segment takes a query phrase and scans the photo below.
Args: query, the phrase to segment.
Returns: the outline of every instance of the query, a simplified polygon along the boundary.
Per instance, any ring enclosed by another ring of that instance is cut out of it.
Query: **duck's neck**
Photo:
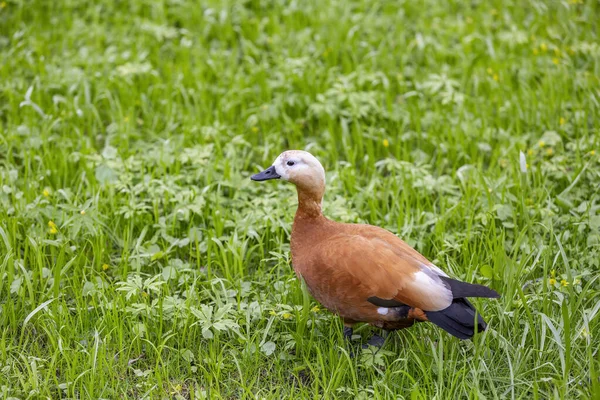
[[[316,192],[298,189],[298,207],[295,219],[316,218],[322,216],[322,194]]]
[[[302,270],[302,265],[306,260],[303,261],[303,255],[319,241],[325,230],[323,228],[328,221],[322,214],[321,205],[322,193],[317,193],[310,191],[299,190],[298,191],[298,208],[295,215],[291,235],[291,244],[292,261],[296,272],[300,274]]]

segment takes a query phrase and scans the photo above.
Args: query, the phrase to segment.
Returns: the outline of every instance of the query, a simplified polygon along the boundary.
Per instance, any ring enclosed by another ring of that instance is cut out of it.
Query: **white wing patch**
[[[439,277],[435,270],[426,265],[422,264],[421,267],[421,271],[414,273],[414,283],[421,295],[422,296],[426,297],[434,308],[423,311],[438,311],[446,308],[452,303],[453,299],[452,293],[449,289]]]
[[[438,267],[436,265],[432,264],[426,266],[428,267],[432,270],[437,274],[441,276],[448,277],[448,275]]]
[[[420,271],[414,274],[416,284],[420,286],[421,287],[429,288],[433,288],[439,285],[440,282],[435,280],[431,277],[427,273],[423,271]]]
[[[380,307],[377,309],[377,313],[381,315],[387,315],[389,311],[389,308],[384,307]]]

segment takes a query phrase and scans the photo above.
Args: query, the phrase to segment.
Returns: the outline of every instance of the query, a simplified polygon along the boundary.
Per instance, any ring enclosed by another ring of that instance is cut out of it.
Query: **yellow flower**
[[[533,149],[529,149],[527,152],[527,153],[528,156],[532,156],[534,154],[534,150]]]
[[[499,77],[498,74],[494,74],[493,77],[494,81],[499,81]]]
[[[492,193],[492,188],[488,188],[488,193]]]
[[[175,384],[177,385],[173,386],[174,391],[177,393],[181,392],[182,389],[182,385],[180,384]]]
[[[552,59],[552,62],[556,65],[558,65],[560,61],[559,60],[559,59],[555,57],[555,58]]]
[[[581,332],[582,337],[586,338],[590,335],[589,331],[585,328],[583,328]]]
[[[105,263],[105,264],[102,265],[102,269],[103,271],[107,271],[109,269],[109,265]]]
[[[553,154],[553,149],[551,148],[547,148],[546,153],[547,156],[552,156]]]
[[[384,139],[383,142],[383,146],[387,148],[388,146],[389,148],[389,141],[386,139]]]
[[[596,154],[595,150],[592,150],[588,153],[592,156],[594,156]]]
[[[320,308],[318,306],[314,306],[311,310],[312,312],[316,313],[320,311]]]
[[[563,287],[565,287],[569,285],[569,283],[564,279],[562,279],[561,282],[560,282]]]
[[[2,8],[2,9],[6,7],[7,3],[3,1],[3,2],[0,3],[0,8]]]
[[[81,210],[80,213],[81,215],[85,215],[86,213],[86,211],[85,210]]]
[[[492,68],[489,68],[488,66],[487,70],[486,70],[489,75],[492,75],[493,73],[493,72]]]
[[[291,314],[286,312],[287,313],[285,313],[281,316],[285,319],[291,319],[292,317],[292,315]]]
[[[42,193],[44,197],[49,197],[50,195],[50,193],[48,189],[46,187],[43,191],[43,193]]]
[[[56,234],[58,231],[57,225],[52,221],[48,221],[49,233],[52,234]]]
[[[255,126],[251,128],[251,129],[253,133],[257,133],[259,131],[258,127]]]
[[[545,146],[545,142],[540,140],[538,143],[539,148],[540,147],[544,147]]]
[[[543,51],[541,52],[546,52],[547,50],[547,45],[544,43],[543,42],[540,46],[540,49]]]
[[[555,285],[557,281],[555,280],[557,279],[552,278],[548,280],[549,285],[553,286],[554,285]]]
[[[566,119],[563,117],[561,117],[559,121],[559,123],[562,127],[566,122]]]

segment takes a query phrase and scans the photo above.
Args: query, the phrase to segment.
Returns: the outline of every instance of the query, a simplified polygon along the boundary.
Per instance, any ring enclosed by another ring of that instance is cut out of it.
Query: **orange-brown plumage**
[[[272,167],[254,176],[254,180],[282,178],[296,184],[299,204],[294,220],[291,237],[292,263],[297,276],[304,280],[311,294],[328,309],[340,315],[348,328],[358,322],[365,322],[387,330],[401,329],[413,325],[414,321],[432,321],[456,336],[463,338],[472,336],[477,321],[479,330],[485,329],[485,324],[480,317],[476,317],[472,305],[463,297],[497,297],[496,293],[484,287],[452,280],[423,256],[392,233],[374,226],[362,224],[347,224],[331,221],[321,214],[321,203],[325,188],[325,175],[321,164],[309,153],[298,151],[286,151],[279,156]]]
[[[373,323],[390,320],[391,316],[383,316],[377,312],[378,307],[366,300],[373,296],[384,299],[394,299],[409,306],[419,308],[431,308],[432,298],[420,296],[414,284],[413,274],[418,271],[418,262],[428,262],[413,249],[403,249],[404,242],[388,232],[369,225],[352,225],[333,222],[322,216],[313,218],[302,216],[301,208],[294,221],[291,240],[292,262],[296,274],[304,280],[312,295],[327,308],[350,320]],[[395,241],[399,242],[398,248],[389,248]],[[409,250],[416,254],[413,258]],[[450,304],[451,298],[446,303]]]

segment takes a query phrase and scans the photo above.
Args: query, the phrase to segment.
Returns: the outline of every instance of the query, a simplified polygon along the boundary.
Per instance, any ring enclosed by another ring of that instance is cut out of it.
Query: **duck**
[[[298,205],[293,222],[290,241],[292,266],[297,277],[304,282],[310,294],[329,311],[340,316],[343,322],[343,336],[351,340],[355,324],[366,323],[388,332],[411,327],[416,322],[430,322],[459,339],[470,339],[478,332],[486,331],[487,325],[468,298],[497,298],[501,296],[494,290],[482,285],[465,282],[451,278],[441,269],[390,231],[373,225],[340,223],[323,216],[322,207],[326,181],[325,171],[318,159],[308,152],[299,150],[288,150],[280,154],[269,168],[251,176],[252,181],[282,180],[295,184],[297,191]],[[376,333],[367,343],[381,348],[386,340]]]

